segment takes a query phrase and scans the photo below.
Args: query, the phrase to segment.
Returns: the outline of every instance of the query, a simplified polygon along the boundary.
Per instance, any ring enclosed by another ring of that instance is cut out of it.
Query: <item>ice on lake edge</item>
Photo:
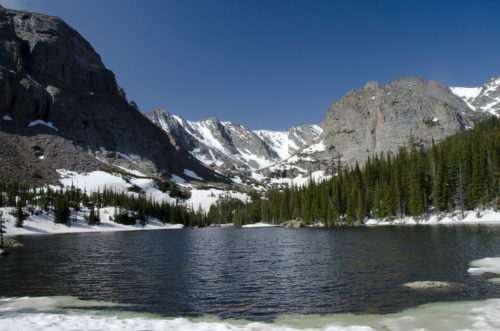
[[[158,330],[260,330],[264,331],[309,330],[378,330],[382,329],[399,330],[456,330],[460,329],[477,330],[500,329],[500,299],[489,299],[480,301],[431,303],[408,309],[400,312],[383,315],[334,314],[330,315],[282,315],[272,323],[255,322],[242,320],[225,320],[214,317],[194,318],[167,318],[143,313],[118,311],[120,304],[97,301],[88,301],[70,297],[24,297],[20,298],[0,298],[0,330],[54,330],[59,329],[98,330],[135,330],[139,329]]]

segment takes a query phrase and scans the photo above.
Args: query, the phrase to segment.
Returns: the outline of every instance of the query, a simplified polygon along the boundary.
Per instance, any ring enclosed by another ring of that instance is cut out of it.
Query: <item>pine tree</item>
[[[23,227],[23,223],[26,218],[26,216],[23,210],[23,205],[20,200],[19,200],[17,204],[17,207],[15,215],[16,219],[15,227],[21,228]]]
[[[95,213],[93,205],[90,209],[89,216],[88,214],[87,221],[88,225],[92,226],[96,225],[97,221],[97,219]]]
[[[3,249],[4,247],[4,240],[5,226],[3,217],[3,213],[4,212],[0,211],[0,249]]]

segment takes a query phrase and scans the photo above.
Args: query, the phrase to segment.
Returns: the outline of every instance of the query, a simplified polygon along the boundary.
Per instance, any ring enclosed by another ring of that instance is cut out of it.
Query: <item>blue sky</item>
[[[162,108],[190,120],[199,120],[211,117],[232,121],[256,129],[286,130],[295,125],[320,123],[331,101],[337,101],[350,90],[358,89],[371,79],[383,83],[408,75],[439,80],[450,86],[479,86],[491,77],[500,76],[500,1],[412,1],[372,1],[350,0],[337,1],[219,0],[140,1],[124,0],[0,0],[4,7],[40,12],[61,17],[91,43],[109,69],[115,72],[118,84],[125,89],[128,99],[136,101],[143,113]]]

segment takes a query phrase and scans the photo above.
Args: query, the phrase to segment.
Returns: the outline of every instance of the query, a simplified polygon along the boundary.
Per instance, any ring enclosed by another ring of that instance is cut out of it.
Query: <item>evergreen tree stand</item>
[[[7,255],[10,253],[4,249],[4,234],[5,230],[4,221],[2,217],[4,213],[0,212],[0,256]]]

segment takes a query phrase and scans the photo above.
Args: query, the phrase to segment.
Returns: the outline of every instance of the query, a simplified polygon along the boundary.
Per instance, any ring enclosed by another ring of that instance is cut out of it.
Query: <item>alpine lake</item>
[[[468,272],[472,260],[500,256],[500,226],[487,225],[421,226],[416,225],[327,229],[323,228],[287,229],[275,227],[259,228],[206,228],[174,230],[19,236],[14,238],[25,246],[11,250],[11,255],[0,257],[0,296],[5,298],[70,296],[80,299],[117,303],[112,310],[127,313],[146,313],[152,316],[169,317],[236,319],[272,323],[283,315],[314,316],[348,313],[359,315],[372,314],[388,314],[429,303],[483,300],[500,297],[500,285],[490,281],[491,274],[474,275]],[[403,285],[419,281],[438,281],[450,284],[446,287],[416,289]],[[107,307],[89,307],[102,310]]]

